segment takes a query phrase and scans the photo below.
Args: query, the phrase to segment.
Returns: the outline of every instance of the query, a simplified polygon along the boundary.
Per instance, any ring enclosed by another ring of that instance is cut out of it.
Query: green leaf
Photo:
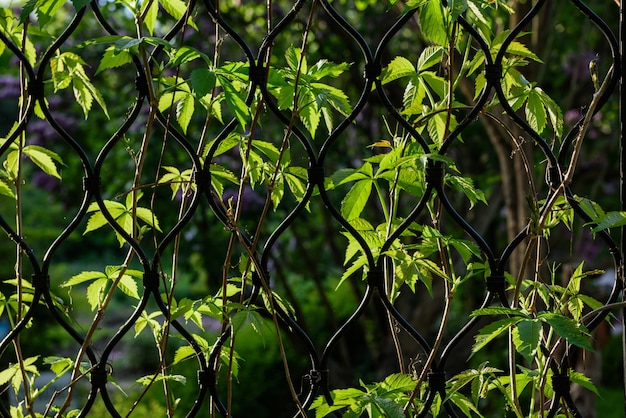
[[[468,1],[466,0],[449,0],[448,5],[450,12],[452,20],[455,21],[467,10],[468,5]]]
[[[473,316],[494,315],[509,315],[520,316],[526,318],[531,318],[528,314],[520,308],[497,307],[491,307],[474,310],[469,316],[475,317]]]
[[[583,324],[578,323],[572,319],[559,314],[548,312],[543,312],[536,317],[551,326],[557,334],[572,344],[590,351],[594,351],[590,343],[590,339],[588,331]]]
[[[95,212],[88,220],[87,225],[83,235],[87,234],[87,233],[98,229],[108,224],[107,220],[104,216],[102,212]]]
[[[475,336],[475,343],[472,347],[472,356],[487,345],[491,341],[505,332],[510,328],[524,319],[520,317],[512,317],[510,318],[505,318],[494,322],[484,327],[480,330],[478,335]]]
[[[537,62],[541,63],[543,62],[536,54],[529,50],[526,46],[521,43],[517,41],[513,41],[508,45],[507,49],[507,53],[513,54],[519,56],[531,59]]]
[[[171,63],[174,67],[185,63],[190,62],[198,58],[202,58],[208,66],[211,66],[212,62],[209,56],[193,47],[187,46],[183,46],[174,52]]]
[[[81,10],[88,5],[91,1],[92,0],[72,0],[72,3],[74,7],[77,12]]]
[[[428,69],[435,65],[440,64],[443,56],[443,48],[440,46],[429,46],[422,51],[418,60],[417,67],[417,71],[421,72]]]
[[[597,225],[593,228],[593,232],[599,232],[608,229],[612,228],[619,227],[626,225],[626,211],[613,211],[605,213],[597,219],[595,221]]]
[[[91,281],[96,279],[105,278],[106,280],[107,276],[104,273],[96,271],[85,271],[73,276],[69,279],[61,284],[61,287],[67,287],[74,286],[87,281]]]
[[[92,310],[95,311],[100,305],[104,297],[104,293],[106,289],[108,281],[108,278],[101,278],[97,279],[90,284],[87,289],[87,299],[90,305]]]
[[[160,3],[164,10],[171,16],[178,20],[184,17],[186,12],[187,6],[183,1],[179,0],[161,0]]]
[[[387,67],[385,67],[380,77],[382,84],[386,84],[397,79],[415,74],[416,70],[411,62],[407,58],[400,56],[398,56],[391,61]]]
[[[159,1],[157,0],[149,1],[151,0],[146,0],[142,2],[140,13],[144,16],[143,22],[148,30],[149,34],[152,36],[154,33],[154,29],[156,25],[158,16],[159,8]],[[145,8],[148,7],[148,10]]]
[[[348,221],[359,217],[366,205],[371,193],[373,184],[373,180],[368,179],[359,181],[352,186],[341,203],[341,215]]]
[[[107,69],[116,68],[120,67],[124,65],[132,62],[132,57],[131,53],[127,50],[118,50],[115,46],[111,46],[106,49],[101,61],[96,71],[96,75],[103,71]]]
[[[594,384],[590,378],[579,372],[575,371],[571,371],[569,376],[571,381],[589,390],[598,396],[601,396],[597,388]]]
[[[174,365],[193,357],[197,354],[193,347],[186,345],[187,346],[182,346],[177,349],[175,353],[173,363]]]
[[[454,188],[463,192],[470,202],[470,209],[473,208],[476,203],[480,201],[487,205],[488,203],[484,194],[481,190],[475,188],[472,179],[468,177],[450,175],[446,177],[445,181]]]
[[[184,98],[177,102],[176,113],[177,120],[181,127],[184,133],[187,133],[188,127],[194,112],[195,106],[195,101],[193,95],[187,93]]]
[[[17,197],[15,195],[15,194],[12,189],[4,180],[0,179],[0,195],[4,195],[13,198]]]
[[[224,91],[224,96],[227,106],[234,114],[242,129],[245,129],[248,119],[249,113],[249,109],[244,100],[240,97],[238,92],[235,88],[232,83],[223,77],[218,77],[220,84]]]
[[[118,287],[122,292],[131,297],[138,300],[140,299],[138,292],[138,288],[136,280],[132,277],[130,275],[124,274],[120,279],[118,283]]]
[[[419,15],[419,23],[425,38],[429,41],[437,45],[446,47],[448,35],[447,32],[447,25],[445,19],[443,6],[441,2],[436,0],[430,0],[421,9]]]
[[[546,126],[547,118],[546,111],[543,104],[541,96],[536,89],[532,89],[529,93],[525,109],[525,114],[531,128],[540,134],[543,132]]]
[[[216,77],[214,72],[207,68],[200,68],[193,71],[190,76],[191,85],[194,92],[197,98],[200,98],[208,94],[212,91],[215,86],[216,82]]]
[[[43,359],[44,364],[50,364],[50,370],[58,377],[72,369],[74,362],[71,358],[66,358],[54,356],[50,356]]]
[[[523,319],[512,331],[512,335],[517,351],[524,356],[527,361],[532,364],[534,358],[539,344],[542,325],[541,321],[534,319]]]
[[[40,146],[34,145],[29,145],[23,148],[23,153],[29,157],[33,163],[43,170],[47,174],[51,175],[61,180],[61,177],[57,169],[57,163],[62,163],[60,156],[52,151]]]

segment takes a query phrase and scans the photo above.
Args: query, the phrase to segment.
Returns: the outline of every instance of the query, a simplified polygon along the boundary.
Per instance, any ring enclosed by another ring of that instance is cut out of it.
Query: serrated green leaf
[[[214,72],[207,68],[199,68],[191,72],[190,79],[192,88],[197,98],[200,98],[208,94],[212,91],[215,86],[216,82],[216,77]]]
[[[116,68],[120,67],[124,65],[132,62],[132,56],[128,50],[120,50],[114,47],[115,46],[111,46],[106,49],[101,61],[96,71],[96,75],[103,71],[107,69]]]
[[[450,175],[446,177],[446,183],[450,184],[454,188],[461,191],[469,199],[470,203],[470,209],[473,208],[476,203],[481,202],[488,205],[488,203],[484,194],[481,190],[475,188],[472,179],[468,177]]]
[[[127,295],[139,301],[140,297],[138,293],[138,288],[136,280],[129,275],[125,274],[119,279],[118,286],[121,291]]]
[[[4,180],[0,179],[0,195],[4,195],[13,198],[17,197],[16,196],[12,189]]]
[[[177,102],[176,110],[176,114],[177,120],[181,127],[184,133],[187,133],[188,127],[194,112],[195,106],[195,101],[193,95],[188,94],[183,98]]]
[[[382,84],[386,84],[397,79],[415,74],[416,70],[412,63],[406,58],[401,56],[398,56],[391,61],[383,70],[380,77]]]
[[[57,163],[62,163],[60,156],[52,151],[40,146],[33,145],[29,145],[23,148],[23,153],[29,157],[33,163],[43,170],[45,173],[57,178],[62,179],[57,168]]]
[[[541,63],[543,62],[536,54],[529,50],[526,46],[521,43],[517,41],[513,41],[508,45],[507,49],[507,53],[513,54],[519,56],[531,59],[537,62]]]
[[[619,227],[626,225],[626,211],[613,211],[605,213],[597,219],[595,221],[597,225],[593,228],[593,232],[600,232],[600,231],[612,228]]]
[[[530,316],[519,308],[515,308],[501,307],[496,306],[492,307],[478,309],[472,312],[469,316],[476,317],[474,316],[493,315],[509,315],[520,316],[526,318],[530,318]]]
[[[590,343],[590,339],[588,331],[583,324],[578,323],[572,319],[559,314],[548,312],[543,312],[536,317],[551,326],[557,334],[572,344],[590,351],[594,351]]]
[[[185,63],[190,62],[198,58],[202,58],[208,66],[211,66],[212,62],[209,56],[193,47],[187,46],[182,46],[181,48],[177,49],[173,55],[171,65],[177,66]]]
[[[582,373],[575,371],[571,371],[569,376],[571,381],[589,390],[598,396],[601,396],[597,388],[591,379],[587,376]]]
[[[435,65],[440,64],[443,56],[443,48],[440,46],[429,46],[422,51],[418,60],[417,67],[417,71],[421,72],[430,68]]]
[[[541,321],[534,319],[524,319],[513,328],[512,335],[516,350],[530,363],[531,365],[536,354],[540,339],[540,335],[542,327]]]
[[[450,15],[453,21],[456,21],[460,16],[464,14],[468,7],[468,0],[449,0],[448,5],[450,11]]]
[[[107,220],[104,216],[102,212],[98,211],[90,216],[88,220],[87,225],[83,234],[84,235],[90,232],[98,229],[108,224]]]
[[[103,299],[106,288],[108,282],[108,278],[100,278],[102,279],[97,279],[90,284],[87,289],[87,300],[90,305],[92,310],[95,311],[100,305]]]
[[[484,327],[480,330],[478,335],[475,336],[475,342],[471,350],[473,355],[484,347],[493,340],[505,332],[513,326],[524,319],[520,317],[513,317],[509,318],[505,318],[494,322]]]
[[[366,205],[371,193],[373,184],[373,180],[367,179],[356,182],[348,192],[341,203],[341,215],[348,221],[359,217]]]
[[[193,357],[197,354],[191,346],[187,345],[186,346],[182,346],[177,349],[175,353],[173,363],[174,365]]]
[[[164,10],[171,16],[178,20],[180,20],[184,16],[186,12],[187,6],[183,1],[179,0],[161,0],[160,3]]]
[[[43,359],[44,364],[50,364],[50,370],[55,373],[57,377],[72,369],[74,362],[71,358],[66,358],[54,356],[48,356]]]
[[[439,1],[429,1],[424,4],[419,13],[419,21],[422,33],[427,40],[437,45],[446,47],[448,35],[447,32],[447,27],[444,16],[444,9],[442,3]]]
[[[66,281],[61,284],[61,287],[67,287],[74,286],[87,281],[91,281],[96,279],[107,278],[107,275],[101,272],[95,271],[85,271],[71,277]]]
[[[248,119],[249,113],[249,109],[244,100],[240,97],[238,92],[235,88],[232,83],[223,77],[218,77],[219,82],[223,89],[224,98],[228,107],[234,114],[241,128],[245,129]]]
[[[142,2],[141,9],[141,13],[144,17],[143,22],[148,30],[149,34],[152,36],[154,33],[154,29],[156,25],[159,9],[159,2],[160,1],[156,0],[151,1],[147,0]],[[148,7],[148,10],[145,8]]]
[[[543,104],[540,94],[534,89],[529,93],[525,109],[526,118],[529,123],[530,127],[538,133],[541,134],[544,130],[546,126],[547,118],[546,111]]]

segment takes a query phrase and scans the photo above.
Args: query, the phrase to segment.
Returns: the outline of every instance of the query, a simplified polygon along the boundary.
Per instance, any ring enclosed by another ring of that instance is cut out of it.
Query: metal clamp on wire
[[[144,289],[148,292],[157,291],[159,287],[160,276],[158,271],[152,269],[147,271],[143,275],[143,281]]]
[[[506,290],[505,281],[504,275],[491,275],[487,277],[487,291],[494,293],[502,293]]]
[[[48,274],[40,273],[35,273],[31,275],[32,279],[32,284],[35,290],[43,292],[48,292],[50,288],[50,277]]]
[[[83,177],[83,191],[85,191],[93,195],[97,195],[99,193],[101,184],[100,182],[100,178],[98,177],[86,176],[88,177]]]
[[[441,188],[443,184],[443,176],[444,176],[442,164],[438,161],[428,160],[426,168],[426,182],[431,185],[436,189]]]
[[[211,380],[209,371],[207,370],[202,369],[197,371],[197,375],[198,383],[200,387],[208,387],[210,383]]]
[[[492,84],[498,84],[502,78],[502,68],[501,64],[486,64],[484,73],[486,81]]]
[[[366,79],[371,80],[375,79],[379,76],[380,76],[382,72],[382,68],[379,62],[370,62],[365,65],[364,71],[364,75]]]
[[[384,275],[382,269],[377,266],[370,270],[367,274],[367,282],[369,286],[382,290],[384,286]]]
[[[442,392],[445,390],[446,382],[446,372],[429,372],[427,376],[430,390],[433,392]]]
[[[35,98],[40,98],[44,97],[44,87],[43,82],[39,79],[37,78],[28,84],[27,89],[29,95],[34,97]]]
[[[571,381],[568,375],[552,375],[552,384],[554,392],[559,396],[567,395],[570,390]]]
[[[93,386],[97,388],[104,388],[107,382],[108,378],[105,368],[100,365],[98,365],[91,371],[90,376],[90,381]]]
[[[311,184],[320,186],[324,184],[325,174],[324,167],[320,166],[315,166],[317,167],[311,167],[307,170],[308,174],[308,179]]]
[[[266,68],[262,65],[258,65],[254,64],[249,67],[249,78],[250,82],[263,87],[266,83],[267,73]]]

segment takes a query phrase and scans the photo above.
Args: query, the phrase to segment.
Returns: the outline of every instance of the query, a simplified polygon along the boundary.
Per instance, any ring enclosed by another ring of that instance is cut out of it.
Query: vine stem
[[[23,150],[26,138],[24,129],[18,137],[18,147],[17,170],[14,186],[16,190],[15,195],[16,201],[15,205],[16,213],[16,233],[18,237],[22,238],[23,230],[22,199],[21,200],[23,175],[22,170]],[[25,368],[23,355],[19,335],[12,341],[24,388],[25,406],[27,412],[32,418],[36,418],[32,403],[32,397],[30,391],[30,385]],[[16,281],[17,295],[16,324],[22,319],[23,297],[23,274],[22,270],[23,262],[23,258],[21,244],[16,244],[16,260],[14,269]],[[20,90],[21,98],[19,108],[19,114],[20,120],[25,115],[27,98],[28,97],[26,76],[24,70],[24,65],[20,59],[19,71],[20,77]],[[29,20],[25,20],[22,35],[21,44],[22,50],[26,50],[27,33]]]
[[[567,170],[562,179],[557,187],[553,189],[553,193],[545,204],[542,212],[537,222],[535,231],[538,235],[545,228],[545,224],[554,206],[560,197],[563,196],[567,199],[565,192],[572,180],[582,148],[583,140],[588,129],[591,124],[596,109],[607,90],[615,67],[611,66],[599,87],[594,94],[585,114],[577,135],[574,141],[574,147],[571,154]],[[531,243],[526,250],[520,273],[517,278],[513,298],[513,307],[516,307],[518,302],[522,284],[524,267],[530,259],[530,253],[535,241],[541,237],[537,236]],[[509,329],[509,357],[510,367],[514,367],[515,346],[512,340],[512,333]],[[562,337],[551,350],[550,357],[558,347],[565,342]],[[515,380],[515,372],[513,368],[510,372],[512,390],[514,390]],[[517,408],[519,404],[515,392],[511,393]],[[550,363],[549,359],[544,366],[544,376]],[[521,413],[521,406],[518,412]]]

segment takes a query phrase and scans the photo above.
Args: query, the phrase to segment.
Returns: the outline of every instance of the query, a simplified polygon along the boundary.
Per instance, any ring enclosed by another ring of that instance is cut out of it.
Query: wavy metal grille
[[[437,393],[445,399],[448,364],[460,346],[478,331],[479,318],[467,318],[462,328],[439,347],[433,347],[430,337],[416,330],[415,324],[392,305],[386,295],[384,280],[384,257],[377,258],[370,250],[366,240],[341,214],[330,191],[326,189],[324,179],[329,173],[329,160],[351,125],[362,123],[359,117],[367,106],[383,107],[388,115],[408,132],[426,153],[432,152],[428,142],[398,110],[379,79],[389,46],[414,17],[415,11],[399,16],[387,31],[379,33],[380,41],[373,45],[326,0],[318,0],[319,13],[325,13],[333,19],[337,27],[352,38],[361,55],[358,67],[364,69],[359,95],[350,114],[326,137],[313,143],[307,134],[293,124],[289,115],[280,110],[266,83],[274,42],[281,34],[306,20],[305,6],[311,1],[301,0],[264,36],[253,44],[243,39],[219,10],[217,2],[206,0],[201,4],[189,2],[188,13],[197,13],[197,21],[215,22],[238,45],[249,65],[249,92],[246,103],[251,107],[256,92],[260,90],[269,111],[266,123],[281,124],[290,129],[294,142],[290,145],[306,156],[308,170],[308,183],[304,197],[275,228],[262,247],[234,225],[231,216],[211,193],[212,180],[211,163],[218,160],[218,148],[237,127],[237,120],[230,121],[212,143],[205,160],[201,161],[193,139],[172,127],[168,114],[157,113],[158,121],[166,131],[167,140],[184,150],[193,169],[195,190],[189,197],[189,204],[179,220],[154,247],[134,239],[120,227],[106,207],[101,185],[112,177],[108,159],[116,149],[124,146],[125,137],[144,115],[149,86],[140,59],[133,60],[136,81],[134,103],[114,134],[104,142],[94,159],[85,151],[83,140],[72,136],[49,106],[54,95],[44,85],[51,60],[70,38],[81,39],[81,24],[91,25],[97,21],[104,34],[116,35],[115,22],[107,21],[104,3],[94,2],[77,13],[46,52],[37,67],[33,67],[12,40],[0,32],[0,38],[23,66],[28,87],[28,101],[18,128],[0,148],[0,155],[5,155],[24,130],[35,121],[35,104],[39,104],[47,122],[63,141],[62,147],[70,147],[79,162],[84,178],[84,193],[77,211],[67,216],[72,219],[45,252],[32,249],[28,238],[20,235],[6,215],[0,214],[0,226],[24,253],[32,271],[33,304],[2,341],[0,351],[5,352],[31,321],[38,322],[34,306],[44,301],[49,316],[80,346],[87,338],[82,327],[69,322],[55,307],[51,291],[62,279],[50,275],[56,263],[55,253],[86,221],[90,204],[95,201],[111,226],[133,250],[143,269],[143,293],[133,313],[99,351],[88,344],[84,355],[89,364],[89,388],[82,402],[80,416],[87,416],[94,403],[100,396],[112,416],[121,416],[111,396],[111,357],[122,339],[132,334],[132,329],[150,304],[155,304],[166,318],[172,309],[162,297],[161,257],[173,249],[178,234],[185,231],[190,220],[209,207],[212,214],[211,222],[221,222],[247,249],[255,267],[252,300],[259,296],[262,289],[273,283],[272,251],[285,232],[306,215],[305,207],[314,199],[321,199],[327,212],[341,228],[358,240],[367,256],[369,270],[360,303],[348,319],[325,341],[313,341],[298,321],[279,305],[275,306],[277,316],[289,338],[298,341],[308,354],[309,372],[302,376],[291,376],[295,382],[303,381],[299,399],[300,405],[262,405],[282,413],[287,409],[297,417],[321,394],[330,399],[336,367],[330,359],[351,328],[373,304],[380,303],[396,322],[427,354],[439,350],[427,374],[428,389],[420,416],[425,416]],[[499,96],[505,112],[533,142],[533,149],[542,153],[546,162],[547,202],[553,197],[567,172],[567,157],[571,153],[582,118],[571,129],[558,149],[538,134],[508,105],[502,85],[502,65],[507,49],[521,32],[530,30],[531,21],[550,2],[539,0],[509,33],[495,57],[491,55],[487,41],[462,17],[459,22],[485,57],[485,87],[459,124],[443,141],[439,153],[454,159],[451,149],[464,146],[458,140],[466,128],[479,120],[481,110],[493,94]],[[490,244],[455,207],[443,182],[443,165],[431,161],[426,170],[427,187],[421,199],[385,242],[379,253],[384,253],[426,209],[426,204],[433,194],[437,195],[447,216],[467,233],[483,252],[492,272],[485,282],[476,284],[484,295],[481,308],[496,303],[511,305],[506,292],[505,271],[512,255],[532,233],[529,225],[503,248]],[[195,405],[185,416],[229,415],[217,372],[221,347],[228,342],[229,332],[225,329],[207,357],[182,320],[172,320],[171,325],[196,351],[199,388]],[[594,111],[599,111],[616,89],[621,75],[620,42],[605,23],[581,0],[569,4],[585,15],[602,35],[610,48],[613,68],[608,87]],[[563,354],[561,364],[552,364],[555,393],[551,402],[549,416],[554,416],[564,401],[575,416],[580,416],[570,395],[569,356]],[[597,235],[613,259],[616,273],[613,289],[605,304],[617,303],[622,289],[622,259],[620,247],[604,232]],[[564,191],[578,218],[591,222],[570,185]],[[168,41],[184,36],[185,22],[182,18],[162,38]],[[592,331],[609,313],[605,311],[588,321],[587,326]],[[451,416],[460,416],[460,412],[447,402],[444,406]],[[151,61],[165,53],[160,45],[152,50]]]

